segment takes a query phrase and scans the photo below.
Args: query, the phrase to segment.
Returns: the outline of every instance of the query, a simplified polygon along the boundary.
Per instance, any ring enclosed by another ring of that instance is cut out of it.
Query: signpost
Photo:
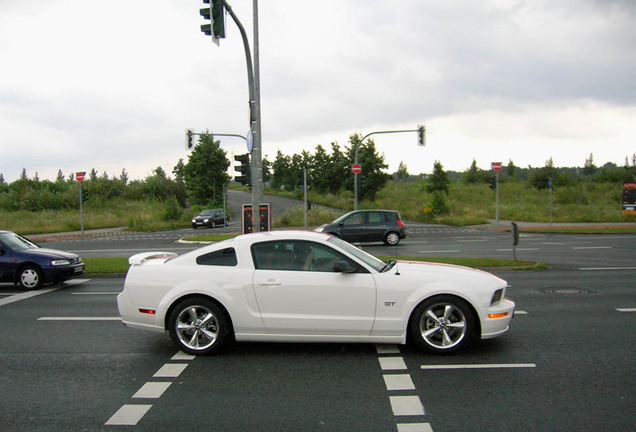
[[[361,165],[356,163],[357,164],[353,164],[351,168],[352,172],[352,173],[356,174],[356,175],[361,173]]]
[[[83,213],[83,202],[85,199],[85,195],[82,186],[82,182],[84,181],[86,172],[75,172],[75,178],[79,183],[79,193],[80,215],[80,227],[81,235],[83,238],[84,234]]]
[[[502,163],[500,162],[491,162],[491,167],[495,173],[496,177],[496,224],[499,224],[499,173],[502,169]]]

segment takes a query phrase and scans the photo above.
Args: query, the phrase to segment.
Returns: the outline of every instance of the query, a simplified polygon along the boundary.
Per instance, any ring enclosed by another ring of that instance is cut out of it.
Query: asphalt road
[[[234,344],[218,356],[193,358],[179,355],[168,336],[126,329],[119,320],[115,300],[123,285],[123,279],[85,279],[26,293],[6,283],[0,285],[0,431],[176,431],[191,430],[240,431],[626,431],[634,428],[636,358],[632,352],[636,339],[636,265],[633,235],[527,235],[523,236],[517,250],[518,258],[548,262],[550,270],[525,272],[495,271],[512,285],[509,294],[517,303],[517,313],[508,333],[455,356],[430,356],[408,346],[378,346],[370,344]],[[386,255],[485,256],[511,258],[510,234],[470,229],[409,224],[409,237],[395,248],[371,244],[363,248]],[[45,246],[80,252],[84,256],[123,256],[150,249],[185,251],[198,246],[175,243],[195,230],[181,230],[162,233],[126,234],[83,240],[47,242]],[[225,227],[204,232],[223,232]]]
[[[202,358],[174,357],[178,353],[167,336],[126,329],[118,320],[115,299],[123,284],[121,278],[78,281],[71,285],[38,291],[36,296],[20,299],[21,292],[8,285],[0,286],[0,368],[0,430],[15,431],[205,430],[224,431],[396,431],[401,423],[425,424],[432,431],[561,431],[566,430],[631,431],[636,395],[633,385],[636,360],[633,354],[636,295],[633,270],[609,271],[552,270],[539,272],[499,272],[513,285],[509,293],[516,301],[519,309],[509,333],[501,338],[484,342],[459,356],[428,356],[411,347],[346,344],[234,344],[218,356]],[[423,413],[409,411],[409,398],[420,400]],[[134,422],[127,427],[108,423]]]

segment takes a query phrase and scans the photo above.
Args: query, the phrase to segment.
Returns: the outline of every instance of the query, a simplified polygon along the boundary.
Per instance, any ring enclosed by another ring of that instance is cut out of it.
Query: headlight
[[[205,218],[207,219],[203,219],[205,220],[202,222],[207,223],[209,222],[209,219]]]
[[[51,263],[54,266],[58,266],[69,265],[71,264],[69,260],[52,260]]]
[[[194,219],[193,218],[191,222],[193,223],[196,223],[196,220]]]
[[[491,300],[491,306],[498,304],[503,298],[505,289],[503,288],[502,288],[498,290],[494,292],[494,293]]]

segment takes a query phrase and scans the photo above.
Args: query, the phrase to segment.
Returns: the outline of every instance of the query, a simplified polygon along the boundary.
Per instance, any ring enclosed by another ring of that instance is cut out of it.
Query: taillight
[[[401,220],[397,220],[397,224],[402,228],[405,228],[405,225]]]

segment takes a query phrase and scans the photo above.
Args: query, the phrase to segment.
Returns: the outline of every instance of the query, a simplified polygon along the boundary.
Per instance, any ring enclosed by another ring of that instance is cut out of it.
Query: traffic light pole
[[[252,57],[246,32],[241,23],[226,0],[222,0],[225,8],[239,29],[244,46],[248,77],[250,116],[250,129],[252,133],[252,145],[251,154],[252,162],[251,166],[252,182],[252,196],[253,232],[260,232],[260,223],[258,223],[259,209],[259,205],[262,200],[262,159],[261,136],[260,97],[259,51],[258,34],[258,0],[253,0],[254,54],[254,63],[252,63]]]
[[[358,142],[356,146],[355,153],[354,164],[359,165],[359,158],[358,160],[360,146],[364,141],[364,140],[373,135],[382,134],[389,134],[411,132],[417,132],[423,134],[423,126],[419,128],[412,130],[404,130],[382,131],[378,131],[372,132],[366,135]],[[354,173],[354,210],[358,210],[358,173]],[[420,138],[422,144],[420,145],[424,145],[424,139],[423,135]]]

